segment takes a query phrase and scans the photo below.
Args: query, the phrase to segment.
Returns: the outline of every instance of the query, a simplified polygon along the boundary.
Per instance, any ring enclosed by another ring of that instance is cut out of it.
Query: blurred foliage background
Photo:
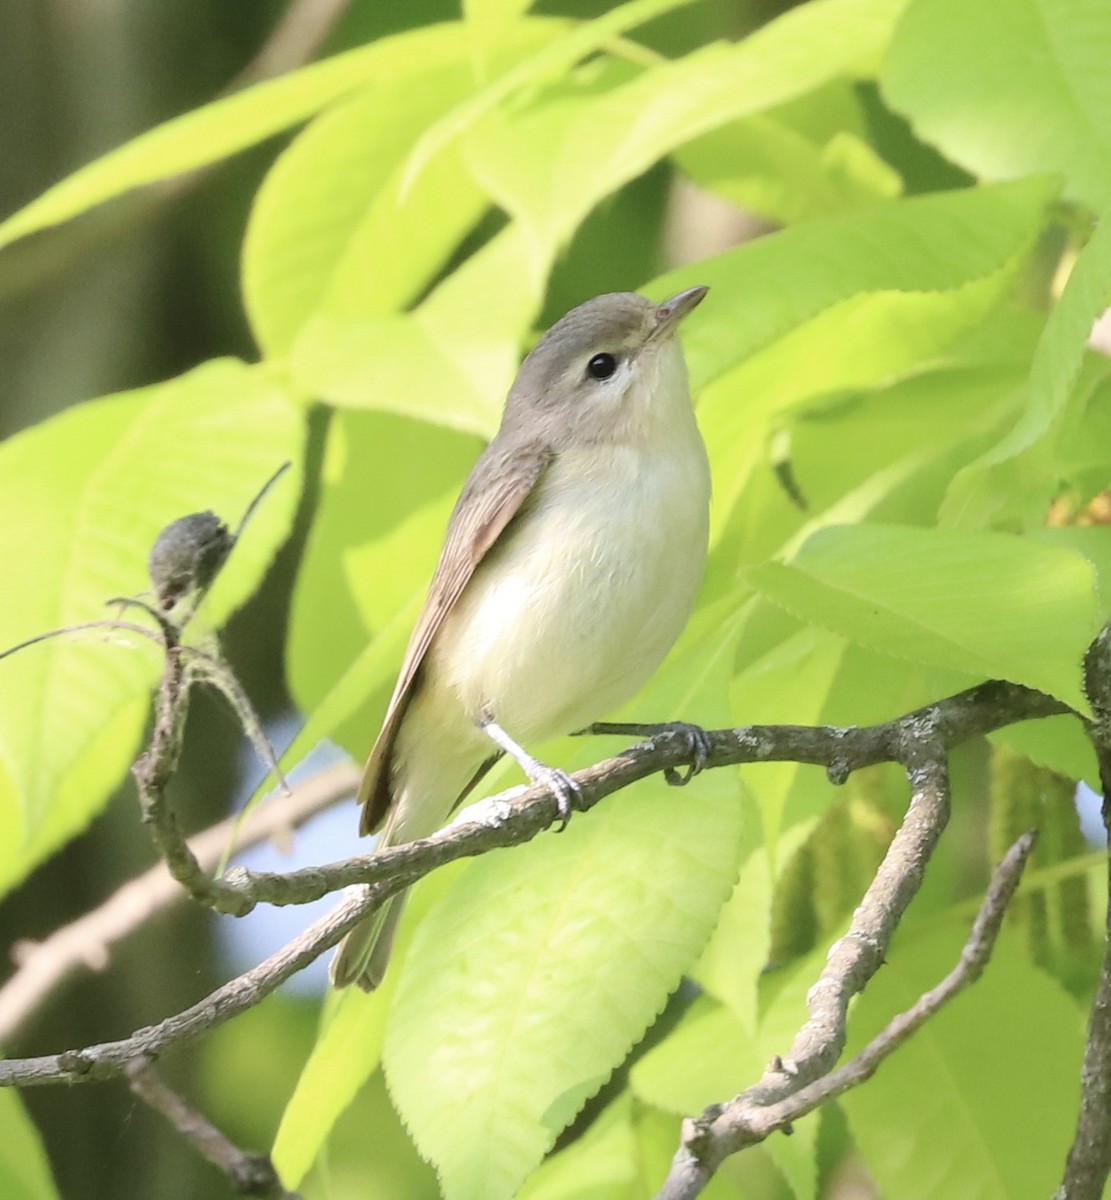
[[[563,163],[602,199],[557,245],[533,330],[600,290],[712,283],[687,344],[715,473],[715,549],[699,611],[672,662],[639,698],[637,713],[734,722],[878,721],[988,676],[1028,683],[1082,708],[1078,658],[1109,609],[1111,550],[1100,496],[1111,480],[1110,367],[1084,344],[1111,295],[1111,234],[1093,218],[1111,204],[1109,17],[1101,0],[1013,0],[983,0],[817,0],[740,82],[755,95],[751,118],[670,144],[666,111],[627,134],[648,159],[632,174],[588,118]],[[404,965],[376,999],[333,1002],[318,1043],[319,996],[285,992],[168,1060],[165,1072],[238,1142],[276,1152],[310,1197],[436,1197],[436,1178],[402,1127],[377,1064],[384,1044],[393,1101],[456,1197],[506,1195],[649,1024],[645,1042],[560,1138],[522,1197],[641,1198],[661,1179],[682,1116],[745,1085],[800,1024],[803,997],[900,820],[906,785],[892,770],[863,771],[845,788],[785,765],[699,781],[681,801],[648,783],[555,838],[426,881],[412,909],[427,912]],[[91,615],[88,605],[127,587],[158,527],[191,505],[234,519],[278,459],[293,456],[298,469],[261,511],[210,599],[231,662],[278,741],[322,709],[354,657],[356,700],[320,728],[353,754],[364,753],[450,501],[505,390],[443,397],[378,386],[408,366],[389,339],[353,373],[341,339],[288,361],[292,300],[272,257],[241,247],[256,193],[297,129],[69,220],[0,250],[0,433],[10,435],[0,479],[0,538],[11,563],[0,613],[0,643]],[[706,1195],[749,1197],[1009,1196],[1014,1179],[1052,1180],[1065,1150],[1105,893],[1072,801],[1093,760],[1076,724],[1060,720],[1009,731],[954,755],[955,816],[896,955],[854,1012],[853,1046],[947,971],[991,862],[1031,822],[1044,827],[1036,874],[986,981],[866,1088],[728,1167]],[[288,10],[279,2],[8,0],[0,9],[0,216],[16,212],[81,165],[267,69],[254,58]],[[108,783],[120,777],[145,715],[143,655],[83,675],[80,654],[61,648],[5,661],[0,697],[0,816],[13,833],[0,848],[3,944],[39,937],[92,907],[152,858],[127,783],[84,830]],[[546,1102],[513,1130],[530,1144],[518,1161],[490,1134],[516,1114],[494,1109],[485,1133],[465,1125],[483,1106],[457,1097],[487,1069],[491,1043],[439,1027],[455,1013],[498,1013],[475,989],[460,999],[438,960],[466,926],[497,929],[492,895],[516,894],[523,916],[508,932],[527,948],[576,854],[620,881],[598,905],[633,937],[546,950],[545,961],[571,972],[573,1004],[552,988],[545,1034],[514,1067]],[[556,228],[562,214],[543,186],[546,103],[603,101],[643,71],[766,26],[790,7],[770,0],[700,0],[634,29],[632,42],[566,80],[557,73],[478,130],[470,166],[500,205]],[[195,1000],[243,965],[203,912],[181,905],[117,949],[108,974],[86,976],[53,998],[6,1050],[25,1056],[122,1036]],[[64,1198],[230,1196],[225,1182],[118,1083],[22,1093]],[[173,795],[192,829],[211,825],[263,778],[223,705],[197,698]],[[313,160],[352,112],[337,101],[271,177],[250,228],[292,274],[300,217],[342,195],[347,158]],[[458,14],[447,0],[317,4],[338,18],[312,56],[322,58]],[[637,980],[591,1075],[563,1080],[558,1071],[623,1004],[602,1004],[590,955]],[[109,753],[82,761],[77,729],[97,688],[120,710]],[[506,226],[488,211],[430,277],[449,280]],[[510,272],[505,291],[472,306],[517,351]],[[58,529],[27,498],[56,502],[79,551],[59,564]],[[588,20],[617,6],[569,0],[533,12]],[[341,813],[339,842],[312,844],[317,859],[353,848],[354,813]],[[489,1135],[498,1184],[475,1183],[475,1149]],[[446,1046],[450,1083],[420,1057],[427,1045]],[[699,71],[671,99],[698,112]],[[575,766],[603,750],[561,745],[557,761]],[[68,427],[39,423],[99,395]],[[701,959],[696,957],[739,869],[740,880]],[[404,1015],[382,1034],[394,986]],[[709,53],[706,86],[731,82]],[[326,1140],[332,1114],[370,1077]],[[667,916],[670,940],[644,924]]]

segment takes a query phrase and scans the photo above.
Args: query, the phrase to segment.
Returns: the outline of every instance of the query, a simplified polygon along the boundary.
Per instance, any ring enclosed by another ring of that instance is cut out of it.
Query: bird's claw
[[[556,801],[559,824],[557,832],[561,832],[567,827],[576,802],[582,800],[582,792],[580,787],[570,775],[564,771],[537,763],[530,777],[532,783],[547,787]]]
[[[673,766],[665,767],[664,772],[665,780],[669,785],[679,787],[684,786],[705,768],[709,757],[711,746],[709,737],[705,730],[700,726],[684,722],[673,722],[665,726],[661,732],[682,736],[686,741],[686,748],[690,761],[682,771]]]

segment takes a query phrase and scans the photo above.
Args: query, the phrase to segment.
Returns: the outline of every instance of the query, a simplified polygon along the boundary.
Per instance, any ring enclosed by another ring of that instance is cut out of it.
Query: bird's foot
[[[662,723],[596,723],[584,729],[575,731],[575,735],[607,735],[634,736],[651,739],[663,736],[679,735],[685,739],[685,748],[689,761],[684,772],[672,766],[664,768],[664,777],[670,786],[684,786],[705,768],[711,749],[710,737],[703,728],[691,723],[677,721]]]
[[[701,726],[683,722],[673,722],[660,727],[659,733],[677,734],[685,739],[689,762],[683,772],[674,767],[665,768],[664,776],[670,786],[684,786],[705,768],[711,751],[711,744],[708,734]]]
[[[556,832],[561,832],[567,827],[576,802],[582,800],[582,792],[580,787],[568,773],[557,768],[553,768],[532,759],[529,765],[521,764],[533,785],[546,786],[555,799],[560,823]]]
[[[479,726],[498,746],[515,760],[533,785],[546,787],[555,799],[560,823],[557,832],[566,828],[576,801],[582,799],[582,793],[578,784],[564,771],[547,766],[533,757],[509,736],[503,728],[490,716],[485,716]]]

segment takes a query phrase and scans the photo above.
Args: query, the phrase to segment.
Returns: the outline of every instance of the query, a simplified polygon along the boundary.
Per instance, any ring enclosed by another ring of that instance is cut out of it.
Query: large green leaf
[[[421,171],[448,145],[480,119],[511,98],[529,89],[560,78],[578,62],[601,49],[624,33],[667,12],[690,4],[693,0],[626,0],[593,20],[583,23],[490,83],[431,127],[413,150],[402,180],[402,194],[407,191]]]
[[[898,111],[906,115],[921,138],[938,146],[951,160],[986,178],[1008,178],[1050,170],[1063,172],[1067,180],[1066,193],[1099,211],[1111,203],[1111,79],[1105,67],[1111,55],[1111,7],[1102,0],[982,0],[972,5],[959,0],[915,0],[897,29],[880,76],[886,99]]]
[[[243,248],[243,293],[256,336],[269,354],[285,354],[300,326],[316,308],[374,316],[393,313],[413,298],[489,202],[452,152],[439,155],[422,181],[399,203],[399,170],[423,129],[470,94],[476,87],[466,39],[456,39],[454,59],[432,58],[427,65],[415,64],[407,74],[381,79],[312,123],[278,158],[256,197]],[[501,70],[555,37],[562,26],[555,21],[521,21],[488,61],[489,70]]]
[[[490,54],[504,39],[506,33],[520,24],[520,17],[532,6],[532,0],[462,0],[462,9],[467,25],[469,39],[473,55],[482,69],[487,73]]]
[[[684,342],[694,388],[699,394],[699,419],[710,450],[715,480],[714,539],[755,467],[762,461],[777,414],[807,398],[884,383],[933,359],[958,336],[985,318],[1008,292],[1045,219],[1054,185],[1040,179],[1020,183],[912,198],[797,226],[656,280],[648,290],[661,295],[694,282],[711,285],[711,296],[689,320]]]
[[[882,1194],[905,1200],[933,1200],[941,1196],[973,1196],[987,1200],[1052,1194],[1072,1135],[1083,1041],[1083,1016],[1061,987],[1037,970],[1005,931],[981,980],[923,1026],[884,1063],[874,1078],[840,1098],[854,1138]],[[940,932],[897,939],[884,967],[853,1007],[848,1051],[853,1054],[897,1012],[905,1010],[954,967],[966,930],[950,923]]]
[[[830,689],[839,671],[846,647],[845,640],[822,629],[803,629],[778,641],[764,653],[742,656],[743,665],[731,684],[732,724],[767,723],[820,723]],[[745,769],[746,786],[752,790],[760,809],[768,850],[770,879],[774,877],[792,846],[779,844],[787,825],[816,817],[832,799],[833,786],[813,769],[786,762],[761,764]],[[742,996],[749,997],[751,981],[739,981],[743,989],[740,994],[730,989],[716,992],[742,1012]],[[794,804],[788,817],[788,800],[800,785],[806,788],[810,801],[804,814],[800,805]],[[806,827],[796,831],[795,841],[802,837]]]
[[[693,385],[697,391],[837,303],[867,293],[948,291],[986,280],[1029,251],[1042,227],[1057,185],[1051,180],[1035,178],[1008,184],[914,197],[789,228],[688,268],[669,273],[653,282],[652,291],[664,295],[696,279],[712,287],[712,294],[685,326],[685,342]],[[917,336],[911,328],[915,311],[913,302],[898,326],[898,312],[887,323],[900,339]],[[820,381],[824,363],[794,359],[795,368]]]
[[[1046,509],[1058,485],[1061,472],[1055,461],[1056,442],[1073,403],[1084,404],[1088,389],[1079,386],[1088,340],[1094,323],[1111,301],[1111,213],[1110,209],[1075,263],[1065,287],[1046,324],[1031,366],[1028,403],[1015,424],[998,444],[959,474],[952,484],[940,514],[949,523],[982,526],[991,523],[1034,529],[1044,524]]]
[[[470,868],[419,928],[402,973],[386,1036],[385,1063],[392,1096],[419,1149],[437,1168],[448,1200],[472,1196],[490,1200],[511,1196],[561,1131],[643,1033],[707,938],[736,875],[742,813],[728,772],[703,776],[677,803],[677,793],[655,778],[613,797],[588,816],[573,820],[566,833],[486,856]],[[637,701],[637,710],[705,720],[722,718],[733,637],[716,616],[708,628],[688,635],[687,645]],[[597,758],[597,747],[580,747],[581,759]]]
[[[745,209],[781,224],[792,224],[893,198],[902,192],[902,181],[865,140],[862,129],[820,129],[813,132],[796,124],[795,111],[804,105],[837,109],[837,101],[852,95],[848,84],[841,83],[812,92],[794,104],[746,118],[692,140],[677,150],[674,157],[681,170],[699,184]]]
[[[1073,551],[1007,535],[891,526],[866,525],[823,529],[809,539],[791,564],[771,562],[750,569],[749,578],[765,595],[798,616],[838,632],[864,646],[915,662],[1020,683],[1053,694],[1083,712],[1087,706],[1080,685],[1080,666],[1086,647],[1104,619],[1096,596],[1096,575],[1089,561]]]
[[[397,82],[392,89],[374,88],[330,112],[308,127],[276,162],[257,195],[243,248],[243,294],[258,343],[272,356],[287,351],[298,329],[321,301],[340,270],[346,279],[339,285],[346,299],[353,295],[370,315],[392,312],[407,302],[488,204],[484,196],[453,158],[446,159],[448,179],[429,170],[428,185],[398,206],[395,188],[387,188],[395,168],[429,120],[469,89],[470,73],[463,64]]]
[[[538,264],[519,223],[509,224],[454,271],[410,313],[382,317],[322,311],[309,321],[297,339],[291,359],[292,376],[300,390],[342,406],[368,407],[412,416],[489,438],[497,430],[503,401],[518,366],[520,347],[542,303],[550,264]]]
[[[354,987],[329,996],[316,1042],[284,1110],[270,1155],[286,1187],[295,1190],[309,1171],[336,1122],[380,1063],[385,1023],[398,975],[389,971],[381,987],[369,995]],[[465,864],[457,863],[443,868],[414,888],[398,938],[397,953],[403,956],[415,924],[448,888]],[[356,819],[352,810],[352,838],[354,842]]]
[[[759,810],[748,788],[741,788],[743,826],[742,863],[738,880],[729,898],[723,906],[713,933],[700,958],[688,973],[707,994],[729,1005],[736,1017],[748,1028],[755,1027],[757,1016],[757,982],[767,962],[770,943],[770,919],[773,891],[771,858],[763,844],[763,833]]]
[[[517,1195],[517,1200],[633,1200],[639,1192],[631,1188],[637,1177],[637,1149],[632,1123],[631,1098],[625,1093],[593,1121],[589,1129],[569,1146],[548,1158],[530,1178]]]
[[[478,442],[445,429],[382,413],[338,412],[331,419],[321,475],[319,500],[293,594],[285,660],[292,693],[302,710],[310,713],[374,635],[423,595],[435,565],[452,504],[466,473],[481,449]],[[366,753],[372,729],[352,751]]]
[[[1092,389],[1084,406],[1070,406],[1069,418],[1064,422],[1055,454],[1062,478],[1067,480],[1083,502],[1103,491],[1111,474],[1111,363],[1101,358],[1097,372],[1101,377]]]
[[[1080,721],[1070,713],[1050,718],[1013,724],[996,731],[988,736],[993,743],[1005,745],[1037,765],[1045,767],[1074,780],[1085,780],[1094,790],[1099,788],[1099,771],[1094,749]]]
[[[11,439],[0,451],[0,554],[16,568],[6,574],[0,610],[0,647],[63,625],[108,616],[103,602],[114,595],[139,593],[147,586],[146,557],[160,529],[178,516],[210,508],[234,526],[254,493],[285,458],[300,459],[303,433],[301,412],[263,372],[223,359],[162,385],[84,404]],[[157,650],[143,640],[85,633],[31,647],[0,663],[0,824],[7,832],[0,854],[0,888],[9,886],[93,816],[119,780],[135,748],[159,666]],[[205,619],[218,624],[257,587],[275,549],[286,536],[299,491],[296,472],[281,482],[252,519],[205,605]]]
[[[473,130],[467,142],[469,160],[499,203],[525,224],[541,255],[564,242],[596,203],[682,144],[739,117],[763,111],[812,90],[874,58],[885,45],[905,0],[816,0],[791,11],[736,45],[714,44],[643,72],[631,81],[598,94],[567,95],[543,102],[522,113],[487,121]]]
[[[39,1135],[27,1114],[17,1090],[13,1088],[5,1088],[0,1095],[0,1192],[7,1200],[58,1200],[58,1195]]]
[[[72,174],[0,224],[0,246],[66,220],[127,191],[213,163],[300,122],[343,95],[373,80],[378,87],[456,60],[467,51],[463,23],[453,22],[406,31],[263,83],[191,111],[145,133]]]

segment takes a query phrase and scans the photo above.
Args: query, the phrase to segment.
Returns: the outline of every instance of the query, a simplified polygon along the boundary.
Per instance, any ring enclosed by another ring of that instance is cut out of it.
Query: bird
[[[359,788],[360,835],[379,831],[378,850],[434,833],[503,753],[514,758],[532,783],[550,787],[566,820],[575,788],[568,775],[534,759],[525,746],[586,727],[629,699],[657,669],[689,619],[703,575],[709,535],[710,470],[693,407],[678,327],[709,291],[697,285],[658,303],[631,292],[606,293],[579,304],[548,329],[525,358],[507,397],[500,427],[468,475],[448,523],[444,544]],[[405,896],[400,893],[384,901],[344,938],[330,966],[332,984],[374,990],[382,981]]]

